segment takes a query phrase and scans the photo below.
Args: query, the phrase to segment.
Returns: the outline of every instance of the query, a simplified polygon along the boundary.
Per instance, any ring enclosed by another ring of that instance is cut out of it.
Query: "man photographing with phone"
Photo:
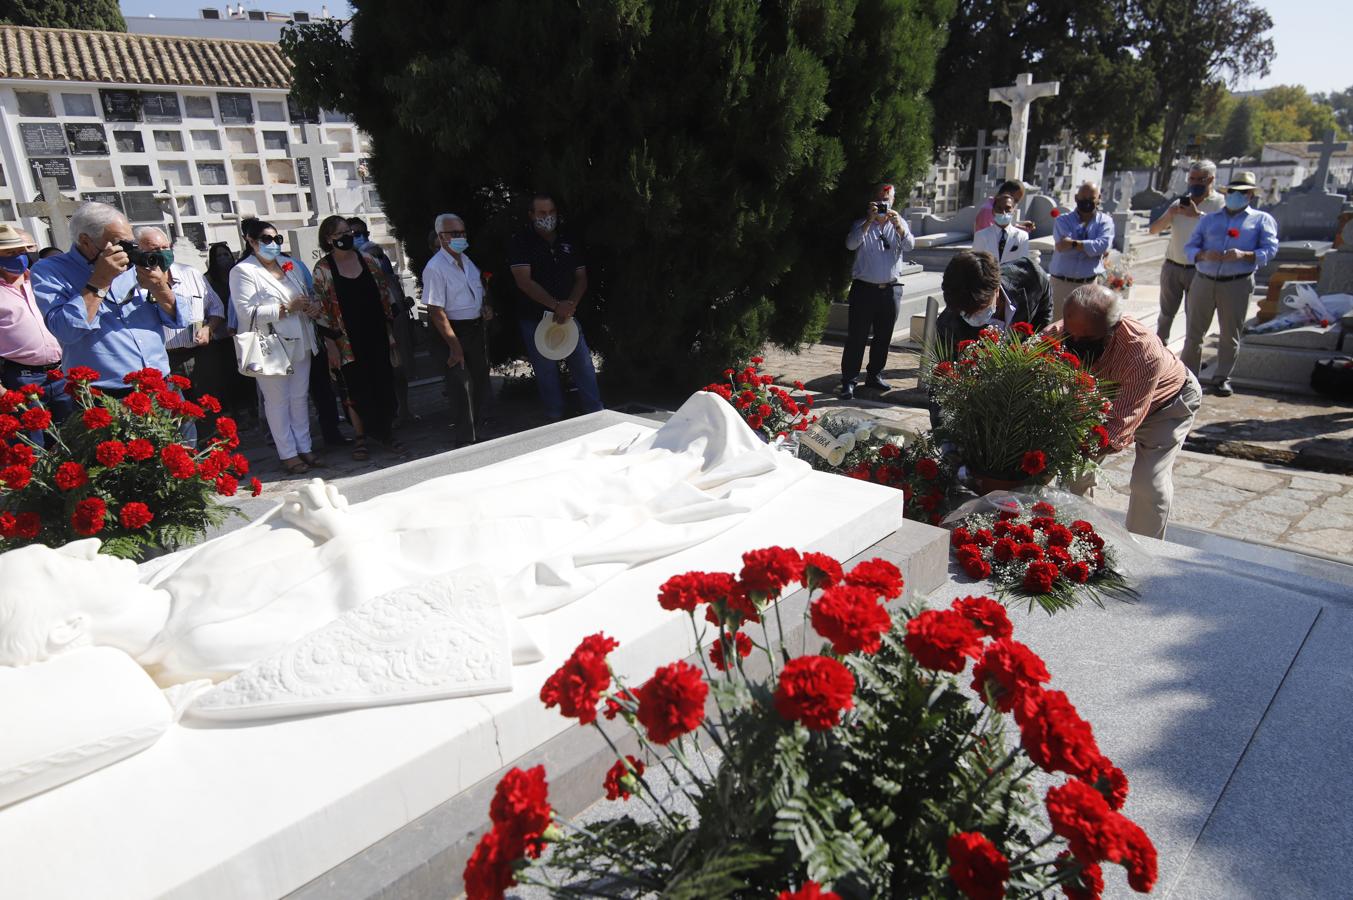
[[[1187,192],[1172,203],[1160,217],[1150,224],[1149,232],[1155,235],[1170,230],[1170,238],[1160,276],[1160,311],[1157,326],[1157,333],[1163,343],[1168,345],[1173,320],[1178,313],[1192,285],[1196,267],[1189,262],[1184,249],[1203,215],[1220,210],[1224,204],[1222,196],[1213,189],[1217,167],[1211,160],[1203,159],[1192,162],[1189,169]]]
[[[891,184],[877,184],[864,218],[854,223],[846,238],[846,247],[855,253],[849,298],[848,331],[842,354],[840,397],[852,400],[866,344],[870,344],[870,356],[866,374],[865,386],[881,392],[889,390],[891,386],[880,378],[886,363],[893,330],[900,308],[903,287],[899,279],[904,251],[914,248],[915,239],[906,224],[893,206],[894,190]]]

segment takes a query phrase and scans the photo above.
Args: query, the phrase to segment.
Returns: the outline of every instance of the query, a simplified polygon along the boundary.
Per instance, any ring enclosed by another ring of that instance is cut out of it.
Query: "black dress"
[[[361,419],[365,433],[383,442],[391,441],[396,398],[386,319],[378,285],[364,263],[358,276],[350,279],[342,275],[333,259],[329,256],[328,261],[333,277],[337,299],[354,360],[342,366],[341,375],[347,395]]]

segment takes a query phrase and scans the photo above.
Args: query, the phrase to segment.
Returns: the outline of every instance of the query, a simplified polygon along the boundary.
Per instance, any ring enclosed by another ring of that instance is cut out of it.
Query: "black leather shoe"
[[[840,398],[844,400],[853,400],[855,395],[853,384],[848,383],[842,385],[838,393]]]
[[[1213,392],[1216,396],[1223,397],[1233,396],[1234,390],[1228,378],[1214,385]]]
[[[876,376],[867,378],[865,385],[868,388],[884,392],[891,390],[893,386]]]

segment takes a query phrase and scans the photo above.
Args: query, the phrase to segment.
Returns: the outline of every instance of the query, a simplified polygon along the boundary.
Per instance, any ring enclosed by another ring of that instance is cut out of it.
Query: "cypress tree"
[[[502,250],[534,191],[549,191],[559,202],[565,226],[587,249],[591,290],[582,315],[592,346],[604,352],[609,378],[687,389],[770,339],[791,346],[820,329],[831,297],[842,297],[850,274],[844,236],[874,180],[897,180],[902,197],[930,159],[930,110],[925,97],[954,0],[781,0],[586,0],[577,4],[356,2],[349,39],[332,23],[297,29],[283,40],[296,68],[295,91],[303,101],[345,110],[372,136],[374,172],[390,221],[420,266],[435,214],[455,211],[470,223],[472,258],[510,284]]]

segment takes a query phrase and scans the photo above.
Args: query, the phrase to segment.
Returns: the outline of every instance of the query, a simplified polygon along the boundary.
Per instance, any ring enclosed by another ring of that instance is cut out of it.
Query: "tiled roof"
[[[121,84],[290,89],[290,64],[277,43],[12,26],[0,26],[0,78]]]
[[[1308,159],[1318,159],[1321,155],[1319,151],[1311,151],[1307,149],[1309,145],[1324,143],[1320,141],[1286,142],[1269,142],[1264,145],[1265,149],[1270,149],[1291,155]],[[1353,155],[1353,149],[1341,151],[1337,151],[1332,155],[1337,158],[1342,158]],[[1353,142],[1350,142],[1350,147],[1353,148]]]

